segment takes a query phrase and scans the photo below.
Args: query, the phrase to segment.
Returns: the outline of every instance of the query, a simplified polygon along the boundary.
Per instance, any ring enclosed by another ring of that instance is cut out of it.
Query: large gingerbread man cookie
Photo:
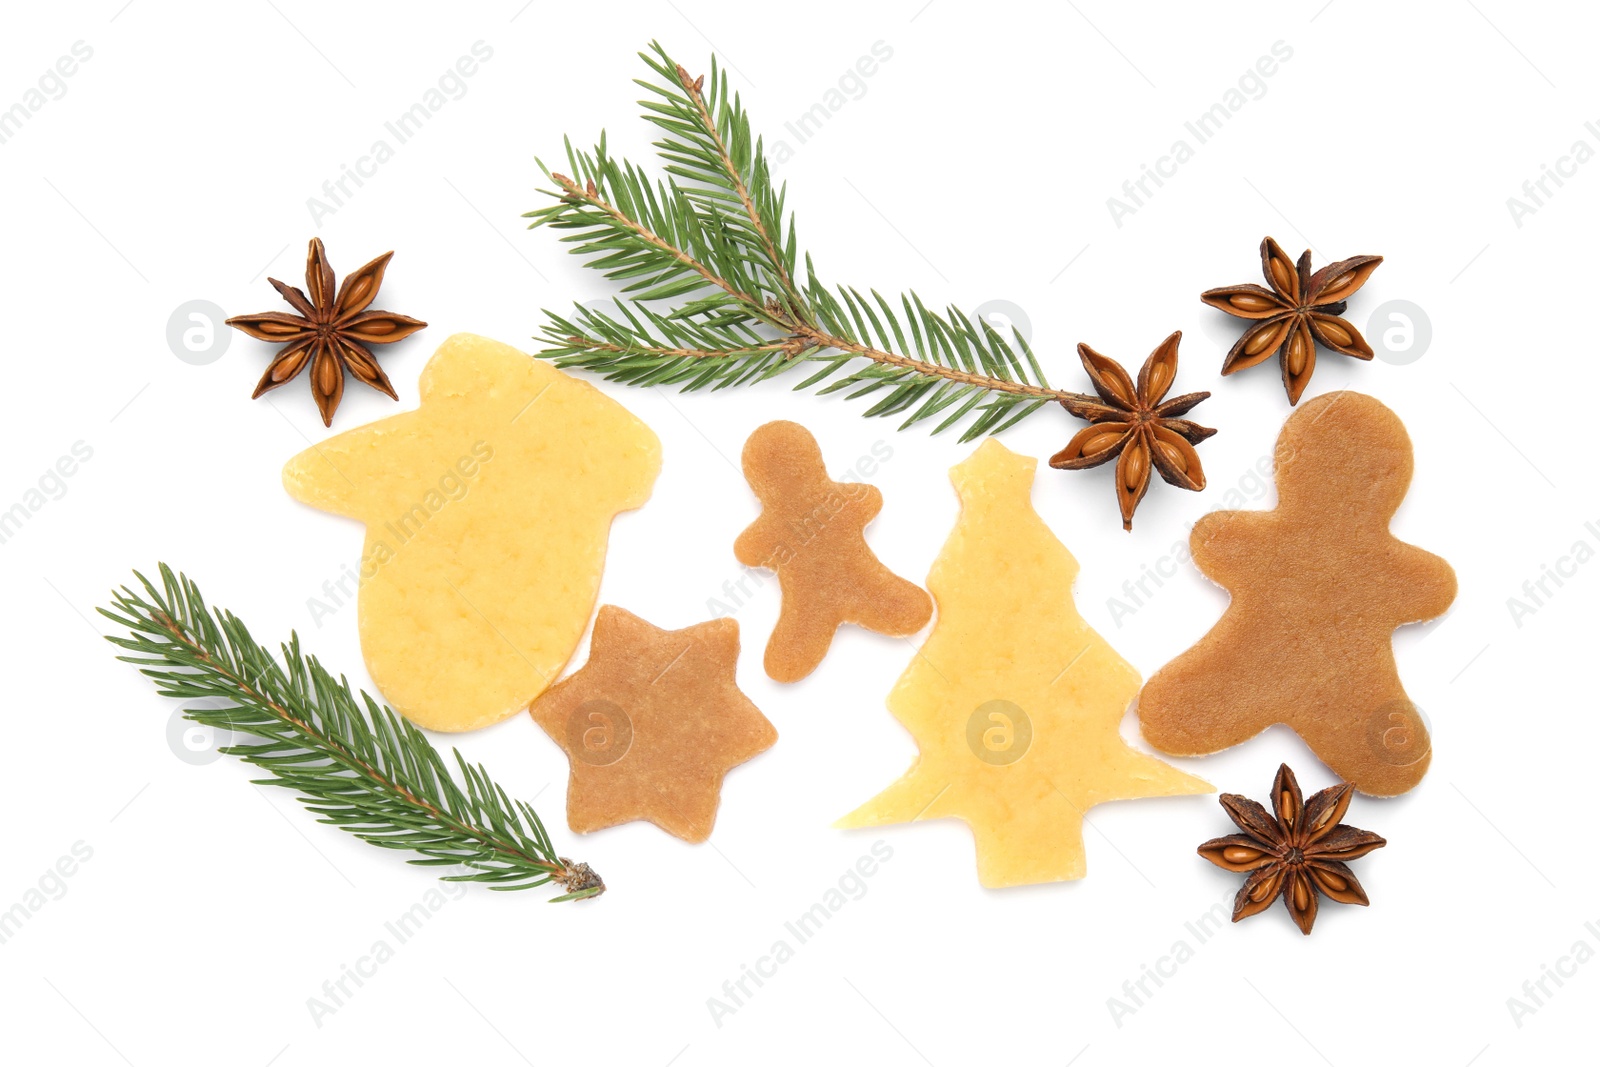
[[[555,679],[572,654],[593,612],[613,516],[644,504],[661,466],[659,439],[647,426],[591,385],[502,343],[459,333],[443,342],[421,374],[421,407],[338,435],[290,459],[282,475],[289,494],[308,505],[363,521],[366,531],[359,580],[359,625],[363,655],[374,682],[394,708],[422,727],[445,731],[475,730],[516,714]]]
[[[1288,418],[1276,446],[1277,508],[1263,512],[1215,512],[1196,523],[1190,539],[1194,561],[1205,574],[1231,593],[1232,601],[1212,631],[1156,674],[1143,689],[1138,710],[1143,734],[1155,747],[1174,755],[1202,755],[1238,744],[1276,723],[1289,725],[1332,770],[1365,794],[1400,795],[1420,782],[1432,758],[1428,732],[1400,681],[1391,644],[1395,628],[1444,614],[1456,595],[1455,573],[1443,559],[1391,536],[1389,523],[1411,484],[1412,446],[1399,417],[1370,395],[1338,391],[1314,399]]]

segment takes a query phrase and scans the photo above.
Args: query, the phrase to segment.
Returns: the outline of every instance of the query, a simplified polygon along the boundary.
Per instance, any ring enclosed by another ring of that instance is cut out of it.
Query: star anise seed
[[[1162,402],[1176,378],[1180,330],[1164,340],[1143,364],[1136,384],[1121,365],[1080,342],[1077,352],[1103,404],[1088,397],[1060,401],[1070,413],[1091,423],[1049,460],[1052,467],[1071,470],[1089,469],[1116,458],[1116,491],[1125,530],[1130,530],[1134,512],[1150,485],[1152,467],[1170,484],[1198,492],[1206,486],[1200,458],[1192,446],[1217,432],[1179,417],[1211,395],[1208,391],[1187,394]]]
[[[1222,373],[1227,376],[1279,354],[1284,384],[1292,405],[1297,403],[1314,371],[1316,342],[1336,352],[1364,360],[1372,360],[1374,353],[1355,326],[1343,318],[1347,299],[1357,291],[1383,260],[1382,256],[1360,255],[1332,263],[1313,274],[1310,270],[1311,250],[1306,250],[1295,264],[1270,236],[1261,242],[1262,271],[1270,289],[1250,283],[1207,290],[1200,298],[1208,305],[1252,322],[1225,358]]]
[[[1281,764],[1273,785],[1270,811],[1257,802],[1235,794],[1223,794],[1219,801],[1242,833],[1213,839],[1198,847],[1199,855],[1225,870],[1249,875],[1234,900],[1234,922],[1267,909],[1280,894],[1294,922],[1308,936],[1317,914],[1319,894],[1343,903],[1368,905],[1367,895],[1346,863],[1387,844],[1379,835],[1341,823],[1355,791],[1349,783],[1325,788],[1305,802],[1292,770]]]
[[[269,282],[298,314],[274,312],[228,318],[225,323],[260,340],[285,344],[266,369],[251,398],[257,397],[294,379],[309,364],[312,392],[326,427],[330,425],[343,393],[345,372],[396,400],[398,396],[368,346],[396,342],[428,324],[393,312],[366,310],[375,299],[393,251],[376,258],[348,276],[335,292],[335,277],[320,238],[312,238],[308,250],[306,280],[310,296],[295,287],[269,277]]]

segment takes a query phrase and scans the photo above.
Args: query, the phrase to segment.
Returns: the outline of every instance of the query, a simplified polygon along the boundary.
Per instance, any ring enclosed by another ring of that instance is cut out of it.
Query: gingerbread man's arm
[[[1403,622],[1423,621],[1443,615],[1457,596],[1457,583],[1454,570],[1444,559],[1415,546],[1401,542],[1389,565],[1390,571],[1401,584],[1392,606]]]
[[[764,509],[762,515],[749,525],[737,538],[734,545],[735,556],[744,566],[775,569],[775,565],[780,559],[783,542],[781,523],[771,517],[771,513]]]
[[[863,527],[878,515],[884,505],[881,491],[874,486],[864,483],[834,483],[838,491],[844,494],[846,502],[843,507],[841,516],[856,525]]]
[[[1271,543],[1275,536],[1268,526],[1271,513],[1238,511],[1221,511],[1208,514],[1195,523],[1191,534],[1190,545],[1194,563],[1217,584],[1232,589],[1235,577],[1246,573],[1252,560],[1260,558],[1262,545]]]

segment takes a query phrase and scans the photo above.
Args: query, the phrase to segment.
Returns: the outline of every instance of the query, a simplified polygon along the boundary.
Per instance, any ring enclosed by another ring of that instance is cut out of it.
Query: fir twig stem
[[[768,256],[775,266],[780,283],[796,309],[805,306],[794,286],[779,249],[762,221],[747,187],[733,161],[703,95],[704,75],[691,79],[684,67],[675,63],[674,68],[680,83],[692,100],[702,124],[710,136],[730,181]]]
[[[930,375],[992,391],[1059,402],[1068,399],[1091,401],[1095,399],[1084,394],[1054,389],[1048,387],[976,374],[956,368],[944,366],[885,351],[845,338],[834,336],[807,324],[799,324],[795,333],[816,348],[843,351],[887,365],[904,368],[918,374]]]
[[[707,284],[721,289],[730,296],[773,325],[782,327],[789,324],[778,310],[765,305],[756,298],[735,288],[727,281],[683,251],[634,220],[599,196],[593,181],[581,188],[570,178],[559,173],[552,173],[551,177],[565,192],[571,202],[583,202],[591,204],[613,220],[616,225],[633,233],[641,240],[660,250],[702,277]]]

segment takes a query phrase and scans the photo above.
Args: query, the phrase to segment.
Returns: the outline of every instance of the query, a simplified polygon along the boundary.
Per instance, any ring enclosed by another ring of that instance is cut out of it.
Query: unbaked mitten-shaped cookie
[[[292,458],[282,474],[287,491],[305,504],[363,521],[367,529],[359,574],[359,624],[363,654],[373,681],[396,710],[426,729],[461,731],[487,726],[517,713],[554,681],[574,650],[593,612],[613,517],[645,503],[661,466],[659,441],[650,428],[594,387],[502,343],[458,333],[443,343],[421,373],[421,407],[338,435]]]

